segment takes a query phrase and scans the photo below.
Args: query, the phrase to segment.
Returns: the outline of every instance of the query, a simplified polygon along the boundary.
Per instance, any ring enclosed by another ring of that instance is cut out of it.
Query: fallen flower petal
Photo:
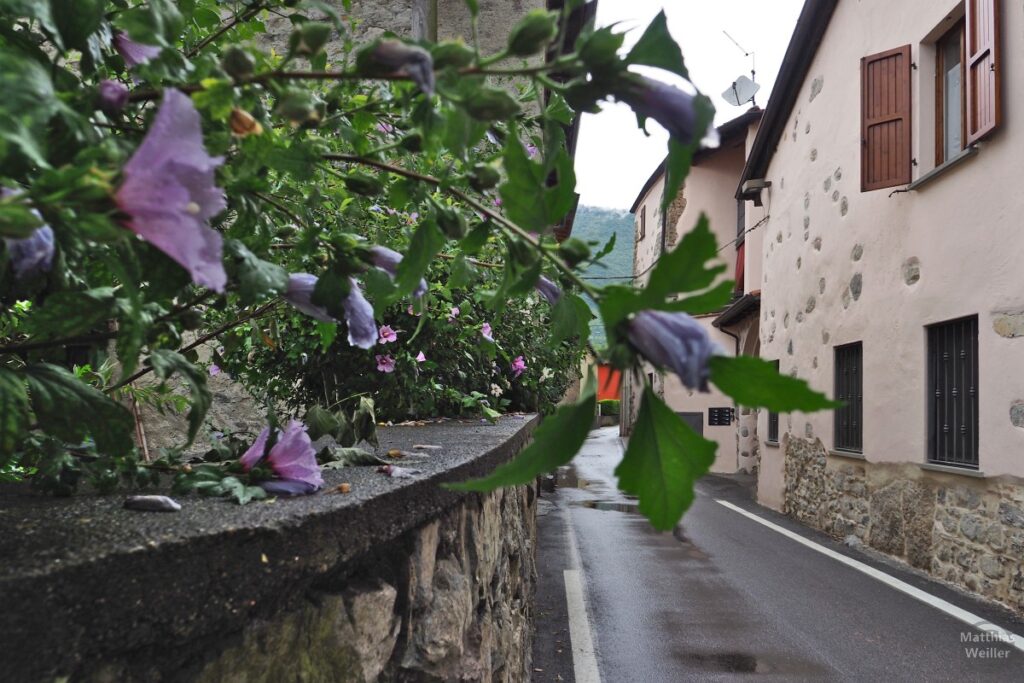
[[[421,470],[401,467],[394,465],[382,465],[377,468],[377,472],[382,473],[392,478],[412,478],[421,473]]]
[[[316,460],[316,452],[306,430],[306,425],[293,419],[284,430],[277,430],[278,439],[266,455],[266,461],[280,481],[271,485],[280,491],[272,491],[266,487],[272,482],[260,482],[266,491],[274,493],[279,492],[289,495],[297,495],[301,493],[311,493],[319,489],[323,484],[321,473]],[[240,463],[246,471],[250,470],[262,461],[270,435],[270,427],[263,429],[258,437],[240,459]],[[286,481],[291,483],[287,486],[283,485]]]
[[[166,496],[160,495],[137,495],[127,497],[124,502],[123,507],[127,509],[143,511],[168,512],[176,512],[181,510],[181,505],[176,501]]]
[[[223,157],[210,157],[204,148],[199,115],[190,98],[177,90],[169,89],[145,138],[123,169],[124,181],[116,192],[117,206],[128,216],[126,226],[162,251],[189,271],[195,283],[223,293],[227,278],[222,261],[223,244],[221,234],[208,226],[209,220],[227,207],[224,193],[215,183],[214,172],[223,162]]]

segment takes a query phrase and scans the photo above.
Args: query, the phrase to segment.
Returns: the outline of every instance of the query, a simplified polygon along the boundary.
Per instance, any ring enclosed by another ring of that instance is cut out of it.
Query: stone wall
[[[292,681],[529,681],[534,610],[537,489],[534,484],[482,494],[448,491],[441,484],[481,476],[517,454],[530,440],[536,420],[508,417],[493,425],[450,421],[425,426],[381,428],[379,457],[392,449],[414,454],[416,443],[441,447],[421,455],[407,455],[401,464],[418,471],[408,478],[389,477],[370,466],[324,471],[325,490],[316,495],[239,506],[222,499],[182,496],[180,512],[148,513],[122,509],[123,496],[80,495],[64,500],[38,495],[26,488],[0,487],[0,638],[4,648],[4,681],[70,680],[104,682],[226,681],[236,683]]]
[[[934,576],[1024,613],[1024,482],[1012,477],[976,478],[927,470],[911,463],[879,463],[828,454],[820,439],[804,439],[787,434],[782,438],[785,463],[784,512],[802,522],[854,544],[858,542],[895,557]]]
[[[435,680],[522,681],[529,680],[534,587],[536,572],[533,550],[536,542],[536,487],[532,485],[481,495],[406,535],[391,551],[376,554],[353,575],[319,586],[298,609],[250,623],[194,677],[199,682],[312,680],[359,683],[380,680]]]

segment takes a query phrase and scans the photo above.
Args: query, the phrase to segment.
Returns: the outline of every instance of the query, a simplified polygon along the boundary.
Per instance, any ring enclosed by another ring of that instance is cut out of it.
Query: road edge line
[[[600,683],[600,678],[593,641],[584,599],[580,570],[576,569],[565,569],[564,576],[569,622],[570,639],[572,648],[574,676],[576,683]]]
[[[715,498],[714,501],[725,507],[749,518],[807,547],[865,574],[946,614],[978,630],[996,635],[999,642],[1012,645],[1020,651],[1024,652],[1024,637],[993,624],[982,618],[947,601],[930,594],[871,566],[830,549],[727,501]]]

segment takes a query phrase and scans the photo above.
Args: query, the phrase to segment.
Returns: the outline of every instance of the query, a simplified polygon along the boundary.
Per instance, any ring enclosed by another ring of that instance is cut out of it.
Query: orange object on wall
[[[620,399],[621,381],[621,372],[618,370],[606,365],[598,365],[598,392],[597,396],[598,400],[611,399]]]

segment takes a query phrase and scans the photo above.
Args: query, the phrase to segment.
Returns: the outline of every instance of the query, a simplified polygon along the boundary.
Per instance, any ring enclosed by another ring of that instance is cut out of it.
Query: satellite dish
[[[741,106],[746,103],[753,101],[754,97],[761,86],[742,74],[722,94],[723,99],[735,106]]]

